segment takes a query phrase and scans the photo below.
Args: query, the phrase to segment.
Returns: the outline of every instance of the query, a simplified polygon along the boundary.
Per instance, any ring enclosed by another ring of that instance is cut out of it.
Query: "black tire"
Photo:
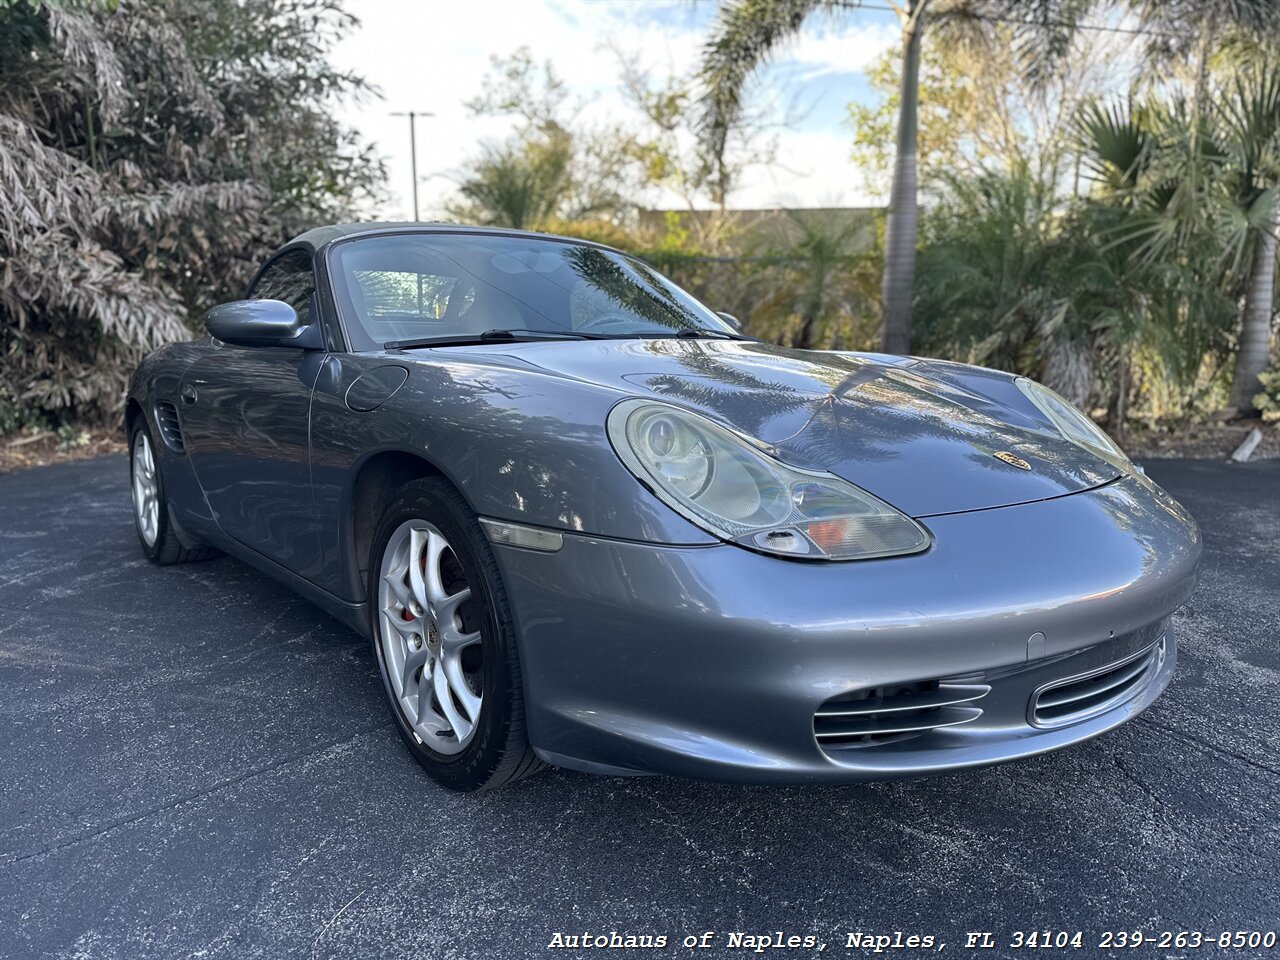
[[[143,551],[148,560],[158,565],[167,565],[205,560],[217,555],[217,551],[204,545],[189,549],[182,545],[169,519],[167,498],[164,491],[162,472],[159,467],[157,446],[143,418],[139,416],[130,433],[129,454],[131,493],[136,532]],[[154,494],[157,507],[156,532],[153,542],[149,542],[144,532],[141,516],[132,498],[132,490],[135,479],[136,462],[135,451],[144,440],[150,447],[154,472]]]
[[[413,756],[432,778],[449,789],[466,792],[494,789],[537,772],[545,766],[530,747],[526,731],[522,679],[515,629],[498,566],[490,546],[471,508],[452,485],[439,477],[413,481],[399,490],[380,519],[372,544],[367,585],[370,633],[390,711],[398,732]],[[472,593],[472,611],[478,622],[482,660],[482,703],[471,739],[455,754],[436,752],[417,735],[393,688],[383,645],[379,583],[384,555],[395,532],[407,521],[425,521],[443,533]]]

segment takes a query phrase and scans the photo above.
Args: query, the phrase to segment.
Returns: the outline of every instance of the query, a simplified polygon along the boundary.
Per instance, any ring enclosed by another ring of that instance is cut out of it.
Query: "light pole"
[[[416,126],[415,121],[417,116],[432,117],[434,113],[423,111],[409,111],[405,112],[393,112],[392,116],[407,116],[409,120],[411,143],[411,168],[412,174],[413,218],[415,222],[419,219],[418,186],[418,181],[416,159]]]

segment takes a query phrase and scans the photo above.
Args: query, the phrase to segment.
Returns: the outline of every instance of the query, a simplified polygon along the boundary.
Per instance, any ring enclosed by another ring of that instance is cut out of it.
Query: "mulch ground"
[[[0,474],[12,473],[27,468],[96,457],[125,451],[127,446],[121,430],[101,428],[96,430],[88,430],[88,442],[66,449],[60,449],[61,441],[56,434],[50,433],[0,438]]]
[[[1119,445],[1131,456],[1138,459],[1227,459],[1246,438],[1251,430],[1256,427],[1262,431],[1262,439],[1249,460],[1280,458],[1280,423],[1265,423],[1258,420],[1229,422],[1208,422],[1187,427],[1175,432],[1130,429]]]

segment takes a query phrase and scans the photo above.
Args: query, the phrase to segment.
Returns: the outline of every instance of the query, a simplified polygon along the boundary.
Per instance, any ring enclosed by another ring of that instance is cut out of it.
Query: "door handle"
[[[196,401],[197,397],[197,393],[193,385],[187,384],[181,388],[181,398],[185,405],[193,405]]]

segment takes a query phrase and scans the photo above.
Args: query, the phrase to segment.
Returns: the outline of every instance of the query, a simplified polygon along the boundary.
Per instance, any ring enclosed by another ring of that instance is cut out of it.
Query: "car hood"
[[[705,340],[654,339],[603,341],[563,341],[449,349],[450,358],[529,370],[617,390],[632,396],[649,396],[693,409],[770,446],[780,458],[796,466],[826,470],[855,484],[914,517],[970,511],[1047,499],[1095,487],[1119,477],[1117,468],[1066,440],[1017,389],[1010,375],[958,364],[879,355],[795,350],[754,342]],[[1011,454],[1030,469],[998,459],[996,453]]]

